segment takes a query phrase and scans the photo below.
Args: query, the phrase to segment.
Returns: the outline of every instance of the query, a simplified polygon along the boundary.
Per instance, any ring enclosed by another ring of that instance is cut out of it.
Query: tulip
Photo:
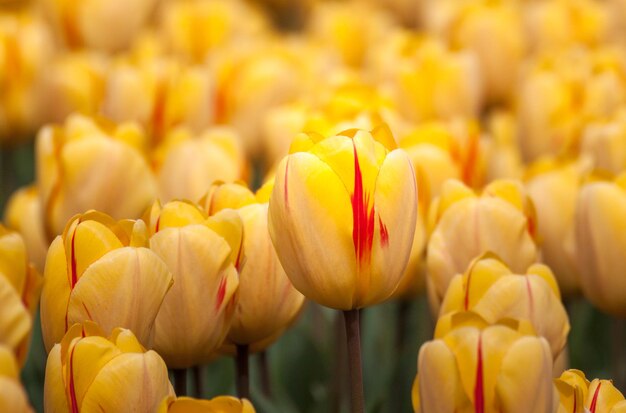
[[[243,249],[245,253],[245,259],[237,269],[239,273],[239,299],[235,309],[233,323],[228,334],[227,344],[249,345],[252,351],[259,351],[263,349],[260,344],[269,345],[268,339],[277,339],[279,334],[295,320],[304,302],[304,296],[295,289],[281,266],[271,241],[267,227],[268,217],[268,200],[259,199],[244,185],[237,183],[231,184],[213,184],[208,193],[200,203],[210,216],[230,208],[237,212],[243,224]]]
[[[488,252],[494,253],[514,272],[520,274],[536,261],[537,249],[533,239],[535,232],[535,223],[533,207],[520,182],[503,180],[493,182],[484,188],[480,196],[456,180],[448,180],[444,185],[440,196],[433,204],[429,212],[430,226],[432,230],[427,249],[427,287],[432,308],[436,312],[452,278],[457,274],[463,273],[468,267],[472,260]]]
[[[41,203],[36,186],[29,186],[20,189],[13,193],[9,199],[5,211],[5,221],[8,227],[20,233],[24,240],[29,258],[39,272],[43,272],[46,255],[49,244],[45,232],[42,217]]]
[[[554,161],[545,160],[538,162],[530,167],[527,172],[526,189],[535,206],[537,217],[537,231],[543,261],[552,269],[557,279],[562,294],[567,297],[576,294],[579,290],[578,270],[567,241],[573,232],[576,199],[580,185],[581,166],[573,163],[562,163]]]
[[[583,413],[587,412],[592,413],[618,413],[626,411],[626,402],[621,392],[615,388],[610,380],[604,380],[594,379],[591,383],[586,379],[585,374],[581,371],[572,369],[566,371],[558,378],[554,380],[555,388],[555,392],[558,397],[558,409],[555,413]]]
[[[131,5],[119,0],[90,0],[78,2],[68,2],[61,0],[46,0],[41,3],[48,18],[60,37],[69,48],[93,48],[108,52],[116,52],[127,47],[148,19],[156,3],[156,0],[148,0],[134,1]]]
[[[496,257],[488,254],[474,261],[464,274],[455,276],[450,283],[440,310],[439,317],[451,317],[455,312],[472,310],[492,325],[502,319],[529,320],[538,335],[543,337],[549,342],[553,358],[557,357],[565,346],[570,326],[567,314],[561,300],[560,294],[555,277],[547,266],[540,264],[535,264],[528,268],[525,274],[515,274],[501,261]]]
[[[164,261],[172,272],[175,284],[164,300],[156,320],[155,348],[163,357],[170,368],[182,369],[208,362],[223,342],[231,325],[236,304],[239,281],[236,268],[245,258],[241,247],[243,234],[242,224],[237,214],[231,211],[225,211],[210,218],[196,205],[182,201],[173,201],[162,206],[158,202],[153,205],[146,220],[150,229],[150,249]]]
[[[155,412],[162,400],[173,393],[168,377],[168,372],[164,361],[157,353],[151,350],[147,351],[129,329],[114,328],[108,338],[97,324],[90,322],[74,324],[60,342],[53,347],[48,357],[46,368],[44,390],[44,405],[46,413],[87,412],[93,411],[120,412]]]
[[[528,328],[522,324],[500,325],[490,325],[469,313],[459,313],[448,327],[439,331],[434,340],[426,343],[420,349],[418,359],[418,373],[412,392],[414,412],[431,413],[448,412],[479,413],[490,412],[553,413],[552,362],[549,346],[544,338],[530,335]]]
[[[622,212],[626,206],[626,175],[621,175],[613,181],[602,181],[590,182],[582,186],[577,198],[575,217],[575,254],[579,269],[581,289],[590,302],[601,310],[615,316],[622,317],[626,316],[626,280],[621,270],[623,257],[626,250],[626,223]]]
[[[56,237],[49,249],[45,266],[43,291],[41,297],[41,318],[44,343],[48,351],[61,340],[72,324],[88,320],[97,322],[107,333],[118,327],[130,328],[144,346],[151,348],[154,334],[154,321],[166,294],[172,285],[172,276],[165,263],[153,252],[147,248],[147,229],[143,221],[124,220],[119,222],[100,212],[91,211],[81,215],[77,215],[69,221],[62,235]]]
[[[20,366],[24,364],[28,351],[34,315],[39,299],[39,293],[41,285],[41,278],[33,266],[29,264],[24,241],[18,233],[11,231],[0,225],[0,346],[6,347],[13,351]]]
[[[111,125],[75,114],[66,120],[64,127],[48,126],[41,130],[37,138],[36,147],[36,162],[37,182],[45,220],[47,237],[51,240],[54,236],[61,233],[67,221],[76,214],[91,209],[96,209],[112,216],[117,219],[133,217],[138,217],[153,200],[156,194],[156,189],[153,177],[147,163],[140,150],[143,146],[145,137],[137,126],[132,124]]]
[[[255,413],[255,409],[249,401],[245,399],[239,399],[228,396],[224,396],[216,397],[210,400],[203,400],[184,397],[175,398],[169,395],[161,404],[157,413],[248,413]]]
[[[487,123],[487,133],[492,137],[484,149],[487,167],[486,178],[488,182],[499,179],[521,179],[523,176],[524,166],[519,148],[517,144],[518,139],[516,130],[517,126],[516,118],[510,113],[505,111],[497,111],[491,113]]]
[[[595,169],[617,174],[626,169],[626,112],[623,107],[608,120],[590,123],[584,128],[581,140],[581,157],[590,159]]]
[[[246,160],[238,140],[238,135],[230,129],[225,127],[216,127],[208,130],[196,137],[187,130],[174,130],[156,151],[157,177],[160,196],[162,200],[182,199],[197,200],[204,194],[211,183],[216,180],[232,181],[243,178],[247,172]]]
[[[0,411],[15,413],[32,413],[33,411],[29,404],[27,395],[19,380],[19,369],[18,364],[12,352],[12,350],[4,346],[0,345]]]

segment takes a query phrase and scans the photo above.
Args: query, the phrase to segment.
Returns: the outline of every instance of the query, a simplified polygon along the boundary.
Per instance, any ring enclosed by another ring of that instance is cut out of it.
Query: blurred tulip
[[[578,270],[573,256],[568,248],[567,241],[573,232],[576,199],[580,186],[581,166],[575,163],[544,160],[531,165],[527,172],[526,189],[535,206],[537,217],[537,232],[543,261],[552,269],[557,280],[562,294],[566,297],[576,294],[579,290]]]
[[[471,317],[471,313],[460,313],[452,320],[451,329],[442,329],[435,339],[422,345],[418,359],[418,373],[413,388],[413,405],[416,413],[462,412],[553,413],[552,360],[548,343],[544,338],[529,335],[530,331],[518,324],[504,325],[489,325],[479,318]]]
[[[186,368],[207,362],[222,344],[231,325],[236,304],[239,281],[236,269],[244,258],[242,246],[243,228],[241,220],[234,211],[225,211],[210,218],[196,205],[182,201],[173,201],[162,206],[157,202],[150,209],[147,220],[151,235],[149,248],[165,262],[172,272],[175,283],[166,296],[155,321],[156,334],[154,347],[165,360],[170,368]]]
[[[147,351],[129,329],[114,328],[108,338],[97,324],[88,321],[82,324],[74,324],[60,342],[53,347],[48,357],[46,368],[44,390],[44,405],[46,413],[87,412],[95,411],[118,412],[155,412],[163,399],[173,393],[168,377],[167,368],[162,358],[154,351]]]
[[[503,319],[529,320],[538,336],[544,337],[549,343],[553,357],[556,358],[564,348],[570,328],[568,317],[563,305],[555,277],[547,266],[540,264],[534,264],[523,274],[515,274],[501,261],[490,253],[473,261],[465,273],[457,275],[451,281],[441,306],[439,317],[451,317],[455,312],[471,310],[482,317],[487,323],[494,324]]]
[[[555,395],[559,397],[558,402],[558,409],[555,413],[621,413],[626,412],[626,402],[621,392],[615,388],[610,380],[604,380],[594,379],[591,383],[586,379],[585,374],[581,371],[572,369],[564,372],[559,378],[554,380],[555,388]]]
[[[371,3],[392,13],[394,17],[406,27],[412,28],[416,28],[423,19],[422,12],[423,14],[423,9],[427,7],[428,0],[371,0]]]
[[[575,219],[575,250],[580,276],[580,282],[584,295],[599,309],[612,315],[621,317],[626,316],[626,290],[625,279],[621,270],[622,262],[626,249],[626,223],[623,212],[626,207],[626,175],[622,174],[614,182],[604,181],[591,182],[583,185],[577,197]]]
[[[46,236],[42,219],[43,217],[40,200],[36,186],[33,185],[19,189],[11,195],[7,203],[4,215],[4,219],[8,227],[20,233],[24,240],[29,258],[39,272],[43,272],[47,251],[49,244]]]
[[[487,132],[490,136],[491,140],[485,145],[484,152],[486,152],[486,178],[488,182],[499,179],[521,179],[523,175],[524,166],[519,148],[517,144],[518,141],[516,128],[517,126],[516,119],[511,113],[503,111],[495,111],[490,113],[487,123]]]
[[[274,340],[289,326],[293,323],[304,302],[304,298],[293,286],[284,271],[277,257],[268,232],[268,207],[267,200],[258,200],[252,192],[243,184],[214,184],[200,203],[211,216],[222,210],[234,209],[240,217],[243,224],[243,248],[245,252],[245,260],[238,266],[239,278],[238,302],[235,310],[233,323],[228,334],[227,344],[249,345],[252,351],[259,351],[263,349],[260,345],[269,346],[268,338]]]
[[[444,183],[441,195],[433,204],[429,212],[432,231],[427,248],[427,284],[429,295],[429,300],[434,312],[438,312],[439,305],[445,294],[451,280],[457,274],[462,274],[468,267],[471,261],[487,252],[495,253],[514,272],[520,274],[536,261],[537,249],[533,239],[535,232],[535,223],[533,207],[520,182],[503,180],[493,182],[484,188],[480,196],[456,180],[449,180]]]
[[[40,311],[43,337],[47,352],[62,338],[72,324],[88,320],[98,322],[107,333],[118,327],[128,328],[133,331],[143,345],[151,348],[154,334],[154,322],[163,300],[173,281],[165,263],[153,252],[147,249],[147,230],[143,221],[124,220],[119,222],[100,212],[90,211],[81,215],[77,215],[69,221],[62,235],[56,237],[49,249],[46,261]]]
[[[59,36],[69,48],[91,48],[109,52],[116,52],[129,46],[132,40],[150,17],[157,0],[138,0],[128,4],[122,0],[86,0],[78,2],[59,0],[46,0],[42,2],[43,9]]]
[[[0,411],[4,412],[19,413],[34,413],[29,404],[27,395],[19,380],[19,367],[11,349],[0,345]]]
[[[222,396],[216,397],[210,400],[203,400],[184,397],[178,397],[168,396],[161,404],[157,413],[255,413],[255,409],[247,399],[239,399],[229,396]]]
[[[154,153],[159,189],[160,199],[166,201],[177,199],[199,200],[204,194],[211,183],[216,180],[233,181],[244,178],[247,173],[246,159],[238,140],[238,136],[232,129],[225,127],[214,127],[197,136],[184,129],[175,130],[168,135],[163,143]]]
[[[610,119],[589,123],[585,128],[582,135],[580,152],[582,157],[588,157],[595,169],[615,174],[617,174],[626,169],[626,108],[620,108]]]
[[[386,128],[380,128],[370,133],[360,130],[350,130],[328,138],[315,134],[301,134],[293,143],[291,153],[279,165],[269,207],[269,232],[281,263],[294,286],[308,298],[328,307],[344,310],[356,309],[381,302],[388,298],[398,286],[406,266],[414,235],[417,206],[417,191],[413,169],[407,156],[402,150],[391,150],[396,144]]]
[[[31,331],[33,326],[34,314],[38,304],[41,285],[41,277],[28,261],[25,244],[21,236],[17,232],[9,231],[0,224],[0,346],[5,346],[12,350],[20,366],[25,362],[30,344]]]
[[[56,235],[61,233],[67,221],[75,214],[91,209],[95,209],[111,215],[115,218],[137,218],[153,200],[156,194],[156,186],[152,174],[142,153],[145,141],[145,137],[139,128],[132,124],[111,125],[104,121],[96,120],[77,115],[68,117],[63,127],[49,126],[42,129],[37,138],[36,147],[36,167],[37,183],[46,225],[46,235],[50,240]]]

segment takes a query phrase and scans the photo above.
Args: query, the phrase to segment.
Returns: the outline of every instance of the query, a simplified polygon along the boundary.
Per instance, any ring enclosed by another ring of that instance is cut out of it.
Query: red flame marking
[[[590,412],[592,413],[596,413],[597,402],[600,388],[601,388],[602,382],[599,382],[599,383],[594,393],[594,394],[590,407]]]
[[[485,406],[484,401],[483,365],[482,346],[482,337],[483,336],[479,335],[478,346],[478,354],[476,378],[476,382],[474,390],[474,403],[475,413],[484,413]]]
[[[224,300],[226,291],[227,282],[227,278],[225,276],[221,281],[219,286],[218,288],[216,306],[215,310],[219,310]]]
[[[353,241],[358,264],[369,263],[373,241],[374,231],[374,215],[373,207],[368,210],[369,198],[369,194],[364,193],[362,177],[356,147],[353,140],[355,177],[354,192],[351,199],[353,214]]]

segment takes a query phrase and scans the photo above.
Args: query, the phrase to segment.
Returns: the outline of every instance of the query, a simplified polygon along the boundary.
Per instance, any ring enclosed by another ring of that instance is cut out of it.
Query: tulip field
[[[0,413],[626,413],[626,37],[626,0],[0,0]]]

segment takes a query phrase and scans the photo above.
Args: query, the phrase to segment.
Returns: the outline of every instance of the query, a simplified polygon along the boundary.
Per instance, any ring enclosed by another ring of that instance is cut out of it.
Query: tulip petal
[[[46,413],[66,413],[70,411],[66,396],[64,377],[61,355],[61,345],[57,344],[49,351],[45,372],[44,399],[44,409]]]
[[[8,346],[15,350],[21,344],[23,340],[29,336],[32,325],[31,317],[28,311],[24,306],[20,297],[9,282],[9,281],[0,275],[0,343]]]
[[[43,340],[47,351],[51,350],[54,344],[60,342],[68,327],[66,321],[66,317],[70,293],[70,282],[68,278],[67,261],[62,237],[58,235],[52,243],[49,248],[45,266],[43,289],[42,288],[40,314]]]

